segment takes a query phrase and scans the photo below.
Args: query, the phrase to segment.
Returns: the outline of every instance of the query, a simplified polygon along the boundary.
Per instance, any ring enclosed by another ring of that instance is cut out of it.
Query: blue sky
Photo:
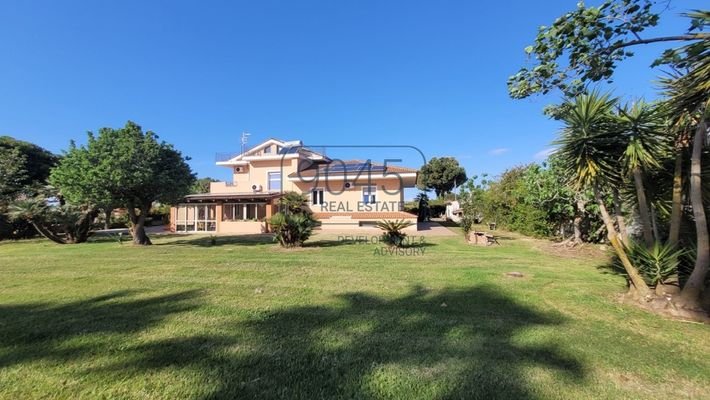
[[[229,170],[214,166],[215,153],[238,151],[241,131],[249,131],[251,145],[269,137],[303,140],[306,144],[415,145],[427,156],[456,156],[471,175],[483,172],[498,174],[508,167],[537,160],[554,136],[558,125],[542,116],[541,109],[556,98],[552,96],[515,101],[507,98],[506,78],[526,62],[523,48],[531,42],[538,28],[575,6],[576,1],[455,2],[371,1],[208,1],[204,2],[156,1],[17,1],[0,2],[0,134],[34,142],[56,152],[66,148],[70,140],[85,141],[85,132],[104,126],[119,127],[130,119],[155,132],[191,158],[191,166],[199,175],[227,179]],[[614,86],[618,95],[654,97],[652,82],[659,73],[647,67],[663,47],[647,46],[619,68]],[[674,1],[662,17],[661,25],[645,35],[675,34],[684,31],[688,23],[677,14],[690,8],[701,8],[703,1]],[[365,152],[361,149],[328,149],[329,156],[347,158],[403,158],[407,165],[418,168],[419,161],[412,152],[389,150]]]

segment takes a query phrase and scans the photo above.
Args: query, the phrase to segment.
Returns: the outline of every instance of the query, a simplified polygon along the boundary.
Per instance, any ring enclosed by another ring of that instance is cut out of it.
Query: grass
[[[305,249],[287,251],[260,237],[219,237],[215,246],[200,236],[154,238],[156,245],[142,248],[110,241],[61,246],[41,240],[0,244],[0,398],[210,398],[362,398],[369,399],[540,398],[700,398],[710,393],[710,327],[702,325],[662,319],[617,302],[616,295],[624,290],[623,279],[597,270],[604,257],[554,255],[545,243],[499,232],[502,245],[483,248],[465,245],[461,237],[427,238],[424,253],[413,256],[374,255],[375,245],[340,242],[336,237],[319,236]],[[523,279],[504,276],[511,270],[524,273]]]

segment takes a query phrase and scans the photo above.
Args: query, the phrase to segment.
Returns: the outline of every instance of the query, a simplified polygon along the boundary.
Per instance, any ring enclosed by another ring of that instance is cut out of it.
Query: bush
[[[446,205],[444,204],[430,204],[429,206],[429,210],[431,217],[436,217],[436,218],[440,217],[446,213]]]
[[[272,216],[269,222],[272,230],[275,234],[275,239],[284,247],[290,248],[293,247],[300,247],[311,235],[317,221],[310,213],[301,213],[295,214],[279,212]]]
[[[279,200],[279,206],[281,211],[290,214],[302,214],[307,212],[308,199],[306,195],[296,192],[285,192]]]
[[[680,265],[685,255],[686,250],[676,248],[672,245],[657,242],[649,249],[644,243],[632,242],[627,247],[627,254],[631,262],[635,265],[646,282],[652,286],[668,281],[668,279],[677,274]],[[625,273],[625,269],[616,256],[613,261],[615,270]]]
[[[376,223],[377,227],[384,231],[382,238],[384,242],[397,247],[400,247],[404,241],[406,234],[402,230],[414,224],[413,223],[405,220],[387,221],[383,220]]]
[[[129,217],[127,213],[123,213],[125,214],[115,215],[111,215],[111,220],[109,226],[110,229],[127,228],[131,225],[130,224]]]
[[[467,239],[470,232],[472,231],[475,218],[474,216],[466,214],[465,213],[461,220],[460,225],[463,231],[465,238]]]
[[[36,236],[37,232],[31,224],[24,220],[11,220],[6,216],[0,213],[0,240],[13,240],[29,238]]]

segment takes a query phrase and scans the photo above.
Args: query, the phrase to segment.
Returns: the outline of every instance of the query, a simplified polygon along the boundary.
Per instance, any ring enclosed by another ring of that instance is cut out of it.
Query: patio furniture
[[[468,241],[471,244],[481,246],[489,246],[493,244],[500,244],[495,236],[486,232],[478,231],[473,231],[469,234]]]

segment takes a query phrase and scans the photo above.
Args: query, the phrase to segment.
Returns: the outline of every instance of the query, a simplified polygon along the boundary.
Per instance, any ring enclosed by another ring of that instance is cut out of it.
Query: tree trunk
[[[84,213],[73,228],[74,232],[73,239],[74,243],[82,243],[87,241],[91,228],[91,224],[96,217],[98,213],[98,209],[91,209]]]
[[[65,240],[60,237],[56,235],[48,229],[47,229],[39,223],[35,222],[34,220],[30,220],[30,224],[43,236],[48,239],[56,243],[61,244],[68,244]]]
[[[618,189],[614,188],[613,191],[613,197],[615,217],[619,230],[619,236],[621,240],[624,245],[628,245],[628,237],[627,230],[622,212],[621,211],[621,201],[620,201]],[[601,197],[596,201],[600,201]]]
[[[658,217],[653,203],[650,203],[650,213],[652,226],[653,236],[658,241],[660,237],[660,233],[658,223]]]
[[[693,270],[680,295],[680,304],[688,308],[698,308],[700,295],[704,287],[704,283],[708,272],[708,268],[710,264],[710,240],[708,229],[707,220],[703,203],[702,192],[701,165],[701,157],[707,129],[705,118],[705,114],[703,114],[694,135],[691,160],[690,181],[690,201],[692,206],[696,229],[697,243],[697,252],[695,265]]]
[[[145,220],[150,206],[145,206],[145,205],[140,208],[140,214],[136,215],[135,208],[131,207],[128,207],[128,211],[132,222],[132,229],[133,243],[137,245],[151,245],[152,243],[145,231]]]
[[[110,230],[110,223],[112,212],[113,210],[108,207],[107,206],[104,210],[105,221],[104,224],[104,229],[108,230],[109,228]]]
[[[654,240],[651,223],[649,208],[644,186],[643,181],[643,175],[641,170],[639,167],[635,167],[632,172],[637,196],[638,208],[644,241],[647,247],[652,247]]]
[[[633,265],[627,255],[623,244],[619,241],[616,229],[597,188],[594,188],[595,198],[599,206],[601,215],[607,230],[607,234],[610,242],[616,253],[623,265],[628,275],[632,285],[635,290],[641,297],[645,299],[652,295],[648,286],[641,276],[637,269]]]
[[[583,242],[582,231],[581,227],[582,217],[578,215],[574,218],[573,223],[574,239],[572,240],[576,243],[581,243]]]
[[[574,243],[582,243],[583,241],[582,223],[585,213],[586,201],[581,199],[576,199],[576,206],[577,210],[574,217],[573,221]]]
[[[680,148],[676,156],[673,182],[672,203],[670,221],[670,228],[668,240],[668,244],[676,245],[679,239],[680,227],[682,219],[682,172],[683,152]]]

